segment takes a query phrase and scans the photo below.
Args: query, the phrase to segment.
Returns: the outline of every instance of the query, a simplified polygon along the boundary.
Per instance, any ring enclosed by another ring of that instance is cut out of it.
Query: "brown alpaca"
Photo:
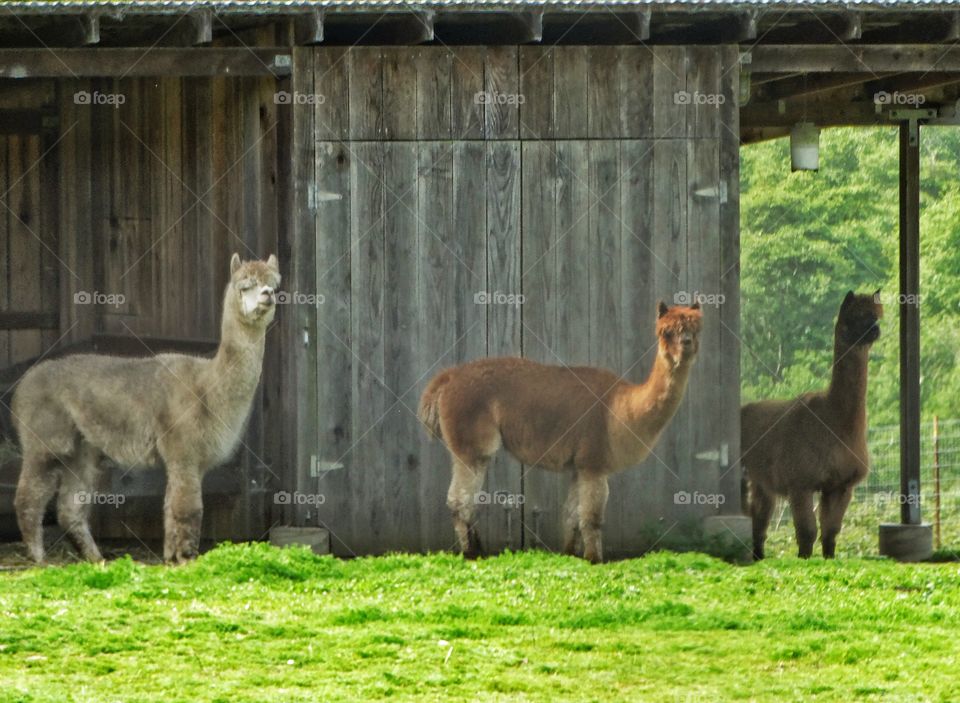
[[[95,355],[76,355],[41,363],[26,373],[14,393],[12,410],[24,458],[15,500],[18,521],[29,556],[39,563],[44,555],[42,520],[48,500],[59,490],[57,505],[59,523],[83,557],[94,562],[102,558],[89,529],[89,501],[78,500],[78,494],[93,492],[102,457],[132,468],[164,465],[168,479],[164,504],[164,559],[178,563],[197,555],[202,517],[201,483],[204,472],[229,458],[238,445],[261,374],[265,333],[275,314],[275,293],[280,282],[277,260],[241,262],[235,253],[230,262],[231,279],[225,290],[220,347],[212,360],[173,353],[138,359]]]
[[[741,438],[745,476],[750,488],[749,509],[753,525],[754,557],[763,559],[767,528],[778,496],[787,496],[791,507],[800,558],[810,558],[817,533],[813,502],[814,493],[820,492],[819,516],[823,557],[834,557],[837,537],[854,488],[868,473],[866,398],[869,350],[880,334],[878,321],[884,312],[875,295],[856,295],[850,290],[841,305],[835,329],[834,357],[831,382],[827,391],[809,393],[788,401],[767,400],[744,405],[741,411]]]
[[[475,557],[481,548],[473,521],[477,494],[482,486],[490,459],[501,446],[522,463],[560,472],[569,471],[574,475],[564,509],[564,551],[575,554],[578,539],[582,537],[584,558],[596,563],[602,560],[601,530],[608,494],[608,475],[645,460],[680,404],[697,350],[702,314],[698,306],[669,308],[661,301],[657,320],[658,353],[648,380],[640,385],[634,384],[609,371],[590,367],[549,366],[520,358],[493,358],[479,360],[439,372],[429,383],[421,399],[419,415],[428,432],[444,441],[453,458],[453,474],[447,498],[460,548],[467,557]]]

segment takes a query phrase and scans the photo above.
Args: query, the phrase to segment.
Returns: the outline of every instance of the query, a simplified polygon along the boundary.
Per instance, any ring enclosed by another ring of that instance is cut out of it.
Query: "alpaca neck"
[[[827,392],[831,407],[835,409],[837,417],[844,427],[853,430],[866,430],[866,398],[868,367],[869,345],[850,347],[836,339],[831,381]]]
[[[658,353],[656,361],[647,380],[643,384],[634,386],[629,390],[628,416],[631,429],[639,436],[645,435],[656,438],[673,417],[683,397],[692,365],[692,359],[676,362],[664,353]]]
[[[229,287],[224,302],[224,310],[221,328],[221,340],[216,354],[209,365],[209,376],[208,393],[213,401],[222,404],[233,404],[237,407],[246,406],[251,402],[261,374],[265,344],[265,328],[245,324],[241,318],[237,301],[231,298]]]

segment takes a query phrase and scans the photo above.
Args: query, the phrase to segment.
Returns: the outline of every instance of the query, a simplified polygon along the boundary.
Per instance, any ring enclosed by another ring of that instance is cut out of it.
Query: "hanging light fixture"
[[[820,130],[815,124],[807,122],[799,122],[792,129],[790,134],[791,156],[791,163],[792,171],[804,170],[813,171],[819,171],[819,142]]]

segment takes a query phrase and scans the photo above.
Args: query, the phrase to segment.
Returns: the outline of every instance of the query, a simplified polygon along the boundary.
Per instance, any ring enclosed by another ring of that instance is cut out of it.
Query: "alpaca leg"
[[[817,534],[816,519],[813,507],[813,493],[808,491],[790,493],[789,501],[793,517],[798,548],[798,554],[800,558],[809,558],[812,554],[813,547]]]
[[[755,483],[750,489],[750,502],[749,506],[752,521],[753,553],[755,560],[762,560],[764,556],[764,549],[768,526],[775,506],[775,496],[762,488]]]
[[[42,562],[44,557],[43,530],[43,519],[47,504],[57,491],[59,480],[59,471],[52,468],[50,462],[44,458],[33,456],[24,456],[15,496],[15,508],[18,522],[29,557],[37,563]]]
[[[447,505],[451,512],[455,531],[461,551],[468,558],[474,558],[479,555],[480,543],[473,520],[477,502],[477,495],[483,484],[488,464],[484,462],[473,467],[469,466],[458,458],[454,457],[452,476],[447,498]]]
[[[164,503],[164,522],[165,528],[164,551],[164,560],[168,563],[182,563],[197,556],[199,550],[199,546],[203,507],[202,502],[201,479],[198,471],[188,468],[168,467],[167,476],[167,486]]]
[[[835,557],[836,539],[841,529],[844,515],[852,497],[854,487],[850,486],[833,492],[823,491],[820,504],[820,521],[823,556],[827,558]]]
[[[563,553],[570,555],[576,555],[577,551],[577,544],[580,539],[579,518],[578,507],[579,501],[576,474],[574,474],[569,488],[563,511]]]
[[[609,494],[608,482],[605,476],[593,476],[580,474],[577,480],[579,529],[582,536],[584,547],[584,558],[594,563],[602,562],[603,557],[602,548],[602,528],[607,499]]]
[[[94,490],[98,470],[99,452],[88,444],[83,442],[74,460],[63,469],[57,507],[59,524],[83,558],[93,562],[102,561],[102,557],[90,531],[89,518],[92,507],[91,499]]]

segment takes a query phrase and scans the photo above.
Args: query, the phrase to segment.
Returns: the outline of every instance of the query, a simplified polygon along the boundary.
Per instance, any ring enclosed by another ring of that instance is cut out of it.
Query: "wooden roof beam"
[[[769,82],[757,87],[753,92],[753,99],[760,101],[790,100],[844,88],[865,83],[874,76],[867,73],[858,72],[854,73],[818,74],[787,78],[779,81]]]
[[[871,81],[864,83],[864,93],[867,98],[878,104],[887,104],[894,106],[900,102],[897,97],[898,93],[904,96],[903,105],[911,104],[910,97],[922,95],[927,92],[946,86],[960,83],[960,72],[954,73],[920,73],[902,74],[891,78]]]
[[[798,71],[809,73],[852,73],[861,72],[872,78],[879,73],[916,71],[939,72],[960,72],[960,45],[926,45],[800,45],[782,46],[760,45],[753,47],[750,52],[751,71],[762,73],[792,73]]]
[[[48,49],[0,49],[0,78],[58,78],[91,77],[213,76],[218,75],[241,76],[277,76],[290,74],[290,50],[285,48],[236,47],[222,48],[184,48],[158,47],[146,52],[141,48],[58,48],[54,53]]]

